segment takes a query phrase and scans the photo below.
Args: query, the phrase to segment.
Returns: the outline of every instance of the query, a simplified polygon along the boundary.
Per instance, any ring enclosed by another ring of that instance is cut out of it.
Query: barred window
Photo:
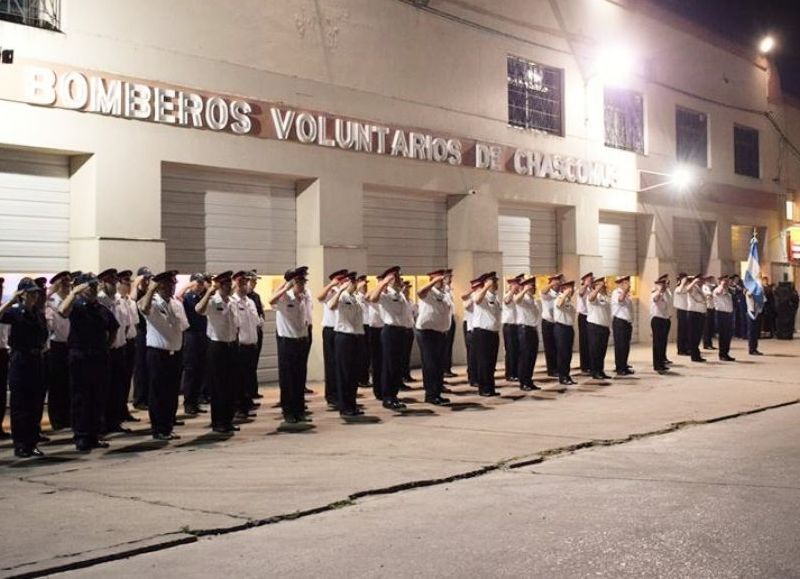
[[[606,88],[604,92],[605,110],[604,114],[605,130],[605,146],[631,151],[644,155],[644,123],[643,96],[633,91],[622,89]]]
[[[0,0],[0,19],[34,27],[60,31],[60,0]]]
[[[679,161],[704,167],[708,167],[708,149],[707,114],[686,109],[678,108],[676,112],[676,156]]]
[[[734,128],[734,143],[735,173],[741,175],[759,178],[760,174],[759,143],[759,134],[756,129],[735,125]]]
[[[556,135],[563,135],[563,70],[548,67],[513,56],[507,57],[508,103],[508,116],[510,125],[517,127],[541,130]]]

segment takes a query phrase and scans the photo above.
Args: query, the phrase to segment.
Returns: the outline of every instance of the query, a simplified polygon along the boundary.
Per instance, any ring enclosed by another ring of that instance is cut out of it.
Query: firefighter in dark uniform
[[[102,390],[108,382],[109,349],[119,326],[112,312],[97,301],[99,280],[91,273],[83,273],[75,279],[75,286],[61,304],[59,314],[70,319],[69,352],[69,363],[72,394],[72,425],[76,447],[79,451],[87,452],[94,448],[107,448],[108,444],[98,438],[104,406],[105,394]]]
[[[185,314],[190,326],[184,334],[184,341],[182,359],[183,368],[182,379],[182,390],[184,398],[184,410],[187,415],[194,416],[208,411],[200,407],[200,398],[205,390],[204,386],[206,379],[206,358],[208,342],[207,331],[207,319],[196,311],[196,306],[208,290],[210,275],[203,273],[193,273],[190,278],[190,286],[181,296]]]
[[[11,428],[16,457],[44,456],[37,446],[40,438],[40,424],[43,408],[45,385],[44,350],[47,342],[48,332],[45,316],[39,305],[43,296],[43,289],[28,277],[19,282],[18,290],[11,299],[0,307],[0,323],[10,325],[9,342],[11,352],[9,372]]]

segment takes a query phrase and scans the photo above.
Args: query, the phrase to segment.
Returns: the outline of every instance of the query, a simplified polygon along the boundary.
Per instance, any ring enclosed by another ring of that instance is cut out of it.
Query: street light
[[[602,79],[603,83],[617,86],[627,84],[634,71],[636,60],[634,53],[630,47],[621,45],[613,45],[602,48],[599,52],[595,64],[595,75]]]
[[[759,50],[762,54],[768,54],[774,49],[775,45],[775,39],[771,35],[767,35],[760,41],[758,46]]]
[[[678,191],[683,192],[695,184],[695,179],[693,174],[686,166],[677,166],[671,173],[667,173],[645,170],[639,170],[643,172],[668,178],[665,181],[645,187],[639,190],[639,193],[670,185],[674,186]]]

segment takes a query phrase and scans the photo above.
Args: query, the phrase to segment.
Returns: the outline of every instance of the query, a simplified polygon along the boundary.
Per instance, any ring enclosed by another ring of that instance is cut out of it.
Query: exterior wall
[[[297,180],[297,259],[312,269],[312,292],[322,285],[324,272],[343,266],[361,270],[366,267],[362,212],[364,187],[449,194],[448,253],[460,288],[475,272],[501,268],[496,222],[499,203],[510,201],[557,206],[559,218],[560,267],[571,277],[597,267],[599,211],[636,212],[639,216],[639,272],[645,292],[658,273],[674,273],[671,220],[678,215],[717,223],[711,273],[728,272],[739,258],[730,254],[730,224],[766,225],[769,241],[764,262],[783,261],[779,236],[787,179],[800,183],[797,164],[788,175],[775,175],[780,142],[764,116],[753,112],[774,108],[767,100],[768,70],[763,62],[742,57],[651,9],[635,12],[614,3],[583,0],[432,0],[427,11],[396,0],[242,0],[234,5],[186,0],[107,3],[101,0],[63,0],[63,34],[0,22],[0,36],[21,61],[40,61],[267,101],[317,111],[607,162],[619,167],[618,187],[606,189],[490,171],[327,149],[323,147],[180,128],[0,100],[0,146],[72,153],[71,267],[85,269],[165,265],[160,216],[162,163],[178,163],[273,174]],[[602,82],[593,69],[599,45],[623,37],[641,58],[630,86],[645,95],[646,155],[604,148]],[[508,127],[506,57],[511,54],[565,70],[564,137]],[[675,105],[709,114],[710,168],[697,171],[703,185],[683,197],[639,194],[641,170],[668,173],[675,167]],[[733,122],[759,129],[762,179],[736,176],[733,170]],[[800,135],[800,114],[784,115],[793,135]],[[321,351],[314,350],[310,376],[321,375]],[[735,191],[751,205],[725,202],[726,191]],[[645,299],[639,317],[647,320]]]

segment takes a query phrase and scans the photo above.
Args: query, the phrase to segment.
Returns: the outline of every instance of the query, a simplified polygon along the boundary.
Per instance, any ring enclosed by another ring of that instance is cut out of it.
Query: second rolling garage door
[[[600,212],[599,219],[598,240],[600,256],[600,270],[594,272],[596,276],[638,276],[637,239],[636,215],[630,214],[607,212]],[[638,298],[634,298],[634,316],[632,341],[636,343],[639,339],[639,315]],[[611,340],[613,344],[613,335]]]
[[[673,228],[674,250],[677,270],[692,275],[700,273],[706,273],[708,267],[711,249],[711,236],[708,226],[700,220],[675,217],[673,221]]]
[[[503,275],[515,275],[523,272],[539,275],[554,274],[558,268],[558,242],[556,213],[555,208],[503,205],[498,216],[498,234],[499,248],[502,254]]]
[[[296,264],[296,217],[295,188],[292,182],[262,175],[185,166],[167,165],[162,170],[162,235],[166,242],[166,267],[188,274],[196,271],[219,272],[225,270],[256,269],[263,274],[279,275]],[[275,339],[275,316],[267,310],[264,346],[259,364],[259,381],[277,381],[277,355]]]

